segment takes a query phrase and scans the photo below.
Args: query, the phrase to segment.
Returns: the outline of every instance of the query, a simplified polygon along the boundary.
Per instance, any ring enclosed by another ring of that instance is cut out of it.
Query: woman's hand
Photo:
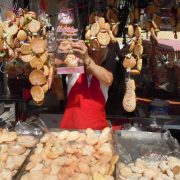
[[[71,46],[73,51],[75,54],[76,55],[82,59],[86,65],[87,65],[89,61],[88,48],[83,40],[80,40],[76,42],[71,42]]]

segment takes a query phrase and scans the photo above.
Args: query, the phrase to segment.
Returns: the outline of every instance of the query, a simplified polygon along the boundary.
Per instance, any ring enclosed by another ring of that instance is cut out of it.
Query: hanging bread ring
[[[26,32],[23,30],[19,30],[18,35],[17,33],[17,38],[19,41],[23,41],[27,40],[27,36],[28,37]]]
[[[10,11],[6,11],[4,15],[6,20],[11,20],[9,21],[14,22],[16,18],[16,16],[14,12]]]
[[[3,27],[1,21],[0,24],[0,38],[3,38]]]
[[[96,22],[91,25],[91,30],[90,28],[91,32],[91,36],[94,37],[97,35],[100,29],[99,24]]]
[[[32,55],[30,54],[26,55],[21,55],[20,57],[23,62],[30,62],[32,58]]]
[[[21,52],[22,55],[27,55],[31,53],[31,48],[30,44],[22,44],[21,48],[20,46]]]
[[[36,20],[32,19],[32,20],[29,24],[28,22],[28,27],[29,31],[33,33],[37,33],[40,29],[41,25],[40,27],[40,22]]]
[[[108,31],[108,33],[111,29],[110,24],[109,23],[105,23],[104,29]]]
[[[18,32],[18,26],[15,24],[14,24],[10,26],[8,25],[7,27],[7,24],[5,24],[4,29],[4,31],[8,34],[13,36],[14,35]]]
[[[36,102],[40,102],[44,100],[44,93],[43,89],[39,86],[33,86],[30,91],[31,95],[34,101],[35,100]]]
[[[43,64],[45,64],[45,63],[48,59],[48,54],[46,50],[42,55],[40,55],[41,60],[42,58]]]
[[[42,59],[41,58],[37,56],[33,56],[30,62],[30,66],[33,68],[37,68],[35,69],[39,70],[43,67],[43,63],[44,64]]]
[[[30,73],[29,78],[29,79],[32,85],[42,85],[46,83],[46,77],[43,72],[44,71],[38,70],[34,70]]]
[[[33,38],[31,41],[31,47],[33,52],[37,54],[40,54],[44,52],[46,48],[45,40],[38,38]]]
[[[123,67],[127,69],[128,68],[132,69],[133,68],[135,67],[136,63],[136,61],[134,57],[130,54],[129,54],[125,56],[123,63]]]
[[[110,43],[110,39],[111,40],[108,32],[99,32],[97,36],[97,38],[100,44],[104,46],[106,46]]]
[[[140,38],[141,34],[141,27],[137,26],[135,29],[135,33],[134,31],[135,36],[137,39]]]
[[[12,35],[8,35],[6,38],[6,41],[9,46],[13,49],[14,49],[14,40]]]
[[[42,87],[42,88],[45,94],[47,92],[49,88],[48,83],[49,82],[45,83]]]
[[[142,55],[143,51],[143,48],[141,44],[136,44],[134,48],[134,53],[137,57],[138,56]]]
[[[132,38],[134,34],[134,29],[132,25],[128,25],[128,32],[127,33],[130,38]]]
[[[105,28],[105,19],[102,17],[98,17],[99,30],[100,29],[101,30]]]
[[[4,50],[4,43],[3,39],[0,38],[0,49],[1,51]]]

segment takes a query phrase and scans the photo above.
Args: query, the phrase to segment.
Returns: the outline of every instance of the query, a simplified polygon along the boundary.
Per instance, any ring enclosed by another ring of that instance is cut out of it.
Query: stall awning
[[[180,51],[180,40],[175,40],[177,39],[172,40],[164,39],[159,39],[158,41],[158,45],[157,49],[163,51],[161,50],[168,51]]]
[[[164,52],[171,51],[180,51],[180,40],[172,39],[158,39],[158,43],[157,48],[158,50],[163,52],[164,50]],[[146,43],[150,44],[150,40],[146,39],[143,39],[143,44],[145,45]]]

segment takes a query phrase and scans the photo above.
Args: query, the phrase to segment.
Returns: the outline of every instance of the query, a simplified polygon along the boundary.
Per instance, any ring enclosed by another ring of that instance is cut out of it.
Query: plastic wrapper
[[[56,27],[56,37],[58,48],[56,49],[58,49],[56,53],[56,58],[57,74],[70,74],[78,72],[84,72],[83,63],[83,62],[79,57],[78,55],[74,53],[71,46],[71,42],[75,42],[79,40],[80,38],[80,33],[78,29],[79,27],[79,19],[77,3],[71,0],[62,0],[60,4],[60,8],[58,16],[58,19]]]
[[[17,123],[15,127],[15,132],[16,130],[17,134],[26,135],[41,136],[42,136],[44,132],[48,132],[48,128],[47,127],[43,121],[43,120],[38,117],[32,117],[28,119],[27,118],[26,122],[19,122],[21,121],[17,122]]]

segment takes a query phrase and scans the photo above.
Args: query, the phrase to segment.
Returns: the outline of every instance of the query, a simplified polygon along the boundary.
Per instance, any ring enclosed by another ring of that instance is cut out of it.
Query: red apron
[[[64,115],[60,124],[60,128],[69,129],[82,129],[91,128],[96,130],[100,130],[108,126],[108,122],[106,121],[105,104],[105,100],[104,96],[100,87],[100,83],[99,82],[95,76],[92,76],[91,82],[89,88],[88,85],[87,73],[82,73],[84,74],[80,74],[79,78],[71,89],[68,96],[67,106]]]

